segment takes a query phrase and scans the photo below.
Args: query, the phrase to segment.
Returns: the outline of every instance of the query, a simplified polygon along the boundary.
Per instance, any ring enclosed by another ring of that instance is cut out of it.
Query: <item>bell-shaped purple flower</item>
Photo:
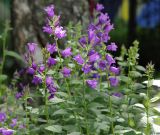
[[[47,44],[46,49],[47,47],[47,51],[51,54],[54,54],[52,53],[57,52],[57,48],[55,43],[53,44]]]
[[[53,78],[49,76],[47,77],[46,78],[46,86],[48,87],[54,84]]]
[[[27,71],[28,74],[33,75],[35,72],[35,70],[31,67],[29,67]]]
[[[110,71],[116,75],[118,75],[120,73],[120,69],[113,66],[112,66],[108,69],[110,69]]]
[[[65,77],[69,77],[71,74],[71,69],[70,69],[66,67],[64,67],[61,72],[62,72],[63,76]]]
[[[49,57],[47,63],[48,66],[50,67],[56,64],[58,62],[53,58]]]
[[[51,27],[49,26],[43,26],[43,32],[50,34],[50,35],[53,34],[53,31]]]
[[[87,64],[86,64],[82,67],[82,71],[86,74],[88,74],[91,70],[91,65]]]
[[[38,77],[39,76],[34,76],[32,82],[33,84],[37,85],[42,83],[42,78]]]
[[[80,45],[84,48],[86,47],[87,41],[86,37],[84,36],[80,38],[79,41]]]
[[[112,51],[117,51],[117,47],[118,48],[116,44],[112,42],[111,44],[107,46],[107,50]]]
[[[15,97],[17,100],[21,98],[23,96],[23,92],[17,92],[15,95]]]
[[[66,58],[71,56],[72,55],[71,48],[72,47],[69,47],[67,48],[61,52],[62,56]]]
[[[2,122],[6,121],[6,114],[1,112],[0,113],[0,122]]]
[[[101,4],[97,3],[96,7],[96,11],[100,12],[100,11],[104,9],[104,6]]]
[[[119,80],[115,77],[109,77],[110,85],[114,87],[115,87],[119,84]]]
[[[106,58],[108,65],[114,64],[115,62],[114,58],[109,54],[108,55],[107,53]]]
[[[83,65],[84,64],[84,60],[80,54],[76,55],[73,59],[80,65]]]
[[[45,67],[42,63],[39,67],[38,71],[41,73],[44,72],[45,68]]]
[[[13,135],[14,131],[15,130],[8,129],[6,129],[2,131],[2,135]]]
[[[107,62],[104,60],[100,60],[102,61],[99,61],[98,65],[100,69],[104,71],[105,70],[107,66]]]
[[[65,29],[64,31],[62,26],[57,26],[54,31],[55,37],[59,39],[61,39],[65,37],[66,37],[66,31]]]
[[[50,17],[54,17],[54,5],[49,5],[51,6],[48,6],[44,9],[48,16]]]
[[[98,81],[94,79],[92,80],[86,80],[87,85],[91,88],[95,89],[97,87]]]
[[[37,44],[35,43],[28,43],[27,46],[30,53],[33,54],[35,51]]]
[[[12,121],[10,125],[13,129],[17,124],[17,119],[15,118],[10,121]]]
[[[89,62],[94,62],[100,59],[100,55],[96,52],[95,53],[89,56]]]
[[[102,24],[107,23],[107,22],[109,18],[108,14],[106,12],[105,14],[101,13],[99,17],[99,23]]]

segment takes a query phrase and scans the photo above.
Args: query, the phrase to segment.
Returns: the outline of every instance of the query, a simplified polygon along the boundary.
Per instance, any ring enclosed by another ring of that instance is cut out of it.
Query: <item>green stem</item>
[[[108,82],[108,86],[109,98],[109,107],[111,120],[111,130],[113,135],[115,135],[114,130],[113,116],[112,103],[111,97],[111,93],[109,92],[111,87],[110,88],[110,83],[109,78],[107,73],[107,77],[106,77]]]
[[[5,49],[7,36],[7,29],[6,27],[4,34],[4,36],[2,40],[2,44],[3,48],[2,47],[3,52],[2,61],[0,73],[1,75],[3,72],[3,71],[5,60],[6,52],[5,54]]]
[[[49,119],[48,106],[48,98],[47,94],[48,96],[47,92],[47,88],[45,88],[45,113],[47,122],[48,124]]]
[[[147,118],[147,130],[146,134],[149,135],[150,135],[150,129],[149,116],[150,100],[149,102],[150,96],[149,89],[150,89],[149,85],[150,81],[150,78],[148,78],[147,92],[147,106],[146,110]]]
[[[87,135],[90,135],[89,128],[88,129],[88,124],[87,111],[86,101],[85,96],[85,74],[83,74],[83,99],[84,105],[85,117],[85,121],[86,125]]]
[[[114,135],[114,130],[113,117],[112,107],[112,103],[110,93],[109,95],[109,106],[110,112],[110,116],[112,120],[111,122],[111,126],[112,134]]]

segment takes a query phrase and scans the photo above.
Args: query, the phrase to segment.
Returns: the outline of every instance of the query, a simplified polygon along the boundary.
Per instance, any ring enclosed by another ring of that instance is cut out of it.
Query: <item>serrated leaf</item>
[[[62,131],[62,126],[58,125],[51,125],[53,126],[49,126],[44,129],[57,133],[61,133]]]

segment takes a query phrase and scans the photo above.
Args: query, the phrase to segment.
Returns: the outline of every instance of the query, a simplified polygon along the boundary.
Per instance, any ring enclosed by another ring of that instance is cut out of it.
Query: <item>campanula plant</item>
[[[106,135],[110,134],[115,135],[120,134],[135,134],[139,135],[152,133],[152,128],[150,120],[149,120],[152,113],[150,98],[151,96],[151,85],[146,85],[142,83],[142,77],[147,77],[149,84],[153,78],[153,66],[148,65],[146,69],[139,65],[138,64],[138,47],[139,43],[136,40],[128,50],[124,47],[121,48],[121,54],[118,58],[113,55],[118,49],[118,45],[114,42],[110,42],[110,33],[114,28],[107,13],[100,12],[105,8],[101,4],[97,4],[95,11],[95,18],[84,31],[80,22],[75,25],[71,23],[66,27],[61,26],[61,17],[55,13],[55,5],[50,5],[43,9],[46,16],[46,23],[41,30],[52,39],[52,42],[48,42],[45,47],[41,49],[42,56],[41,61],[37,62],[35,55],[38,47],[38,43],[31,42],[27,43],[26,47],[27,51],[25,55],[26,68],[16,73],[13,78],[11,95],[14,96],[16,102],[13,109],[11,118],[8,113],[4,113],[4,110],[0,111],[0,134],[5,135],[11,135],[15,134],[19,135],[24,134],[51,135],[49,134],[60,135]],[[29,77],[30,81],[23,83],[22,78],[27,74]],[[146,121],[142,118],[146,117]]]

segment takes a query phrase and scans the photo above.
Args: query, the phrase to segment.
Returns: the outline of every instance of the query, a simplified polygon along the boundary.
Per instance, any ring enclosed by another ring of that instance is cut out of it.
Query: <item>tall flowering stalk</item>
[[[150,63],[146,66],[146,70],[145,74],[147,78],[148,81],[147,86],[147,91],[146,95],[147,93],[147,98],[145,104],[146,111],[147,117],[147,126],[145,130],[146,135],[150,135],[151,133],[151,126],[149,121],[150,111],[150,92],[152,85],[153,76],[154,72],[154,65],[151,63]]]

